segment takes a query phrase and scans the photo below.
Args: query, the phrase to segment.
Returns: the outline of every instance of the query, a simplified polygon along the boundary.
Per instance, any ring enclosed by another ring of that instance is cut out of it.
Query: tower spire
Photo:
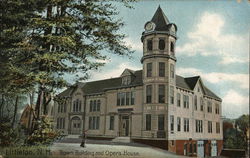
[[[158,31],[165,31],[169,28],[167,26],[169,23],[169,21],[167,17],[162,10],[160,6],[159,4],[158,8],[155,13],[152,19],[150,20],[155,23],[156,27],[155,30]]]

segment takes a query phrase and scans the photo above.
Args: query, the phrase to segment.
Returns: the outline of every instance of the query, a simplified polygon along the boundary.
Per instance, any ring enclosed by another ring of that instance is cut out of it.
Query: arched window
[[[174,55],[174,48],[175,50],[174,46],[175,48],[174,43],[175,42],[171,42],[170,45],[170,50],[172,55]]]
[[[164,50],[165,48],[165,40],[164,39],[160,39],[159,42],[159,48],[160,50]]]

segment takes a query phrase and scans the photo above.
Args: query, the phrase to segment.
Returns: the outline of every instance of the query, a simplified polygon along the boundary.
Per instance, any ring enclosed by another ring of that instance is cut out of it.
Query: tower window
[[[165,40],[164,39],[160,39],[159,42],[159,48],[160,50],[164,50],[165,48]]]
[[[151,114],[146,114],[146,130],[151,130]]]
[[[153,47],[153,43],[152,39],[148,40],[147,41],[147,50],[152,51]]]
[[[152,85],[147,85],[146,88],[146,103],[151,103],[152,101]]]
[[[174,55],[174,48],[175,50],[174,46],[175,48],[174,43],[175,42],[171,42],[170,45],[170,50],[172,55]]]
[[[159,77],[165,77],[165,63],[164,62],[160,62],[159,65]]]
[[[172,64],[171,63],[170,68],[171,78],[174,78],[175,74],[174,73],[174,65]]]
[[[152,63],[148,63],[147,66],[147,77],[152,77]]]
[[[157,99],[159,99],[159,103],[165,103],[165,85],[159,85],[159,90],[158,88],[159,92],[158,90],[159,94],[159,98]]]
[[[163,114],[159,114],[161,115],[158,115],[158,130],[164,130],[164,119],[165,119]]]

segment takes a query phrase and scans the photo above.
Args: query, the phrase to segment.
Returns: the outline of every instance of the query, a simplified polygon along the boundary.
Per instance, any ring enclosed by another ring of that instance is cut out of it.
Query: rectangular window
[[[147,41],[147,50],[152,51],[153,47],[153,43],[152,39],[148,40]]]
[[[121,104],[121,93],[119,91],[117,94],[117,106],[120,106]]]
[[[147,63],[147,77],[152,77],[152,63]]]
[[[174,116],[172,114],[170,117],[170,122],[171,120],[170,125],[170,129],[172,133],[174,130]]]
[[[163,62],[159,62],[159,77],[165,77],[165,63]]]
[[[179,117],[177,117],[177,131],[181,131],[181,118]]]
[[[196,132],[198,133],[202,133],[203,131],[203,125],[201,124],[203,124],[202,120],[196,120]]]
[[[99,129],[99,127],[100,117],[98,117],[100,116],[96,117],[96,128],[94,129]]]
[[[101,101],[99,100],[97,100],[97,111],[100,111]]]
[[[212,121],[208,121],[208,133],[212,133]]]
[[[135,103],[135,92],[131,92],[131,105],[134,105]]]
[[[159,85],[159,90],[158,88],[159,92],[158,90],[159,95],[158,99],[159,103],[165,103],[165,85]]]
[[[93,129],[92,123],[93,125],[92,117],[89,117],[89,129]]]
[[[130,105],[130,92],[126,92],[126,104],[124,105]]]
[[[173,104],[174,104],[174,87],[172,86],[170,86],[170,103]]]
[[[164,130],[164,118],[165,118],[163,114],[159,115],[158,116],[158,130]]]
[[[200,110],[203,111],[204,104],[203,99],[204,98],[200,97]]]
[[[220,132],[220,123],[218,122],[216,122],[216,133],[219,134]]]
[[[121,97],[121,105],[125,105],[125,93],[120,93]]]
[[[151,114],[146,114],[146,130],[151,130]]]
[[[94,100],[93,109],[93,111],[96,111],[97,109],[97,104],[96,100]]]
[[[207,111],[208,113],[212,113],[212,104],[209,100],[207,103]]]
[[[195,94],[194,101],[194,109],[197,110],[197,96]]]
[[[180,93],[177,93],[177,106],[180,107],[181,105],[181,97]]]
[[[189,132],[189,119],[188,118],[184,118],[184,132]]]
[[[219,104],[215,104],[215,113],[217,114],[221,113],[219,111]]]
[[[184,94],[183,99],[184,108],[189,108],[189,96],[185,95]]]
[[[59,129],[59,118],[57,118],[57,129]]]
[[[114,116],[110,116],[110,125],[109,130],[114,130]]]
[[[147,85],[146,88],[146,103],[151,103],[152,101],[152,85]]]
[[[170,64],[170,72],[171,78],[174,78],[175,75],[174,70],[174,65],[172,64]]]

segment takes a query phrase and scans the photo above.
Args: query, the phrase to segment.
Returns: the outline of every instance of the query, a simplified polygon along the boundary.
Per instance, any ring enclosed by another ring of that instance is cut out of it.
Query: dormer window
[[[165,48],[165,40],[163,39],[159,39],[159,50],[164,50]]]
[[[152,51],[153,47],[153,43],[152,39],[148,39],[150,40],[147,40],[147,49],[148,51]]]
[[[131,82],[131,76],[126,76],[122,77],[122,85],[129,85]]]

